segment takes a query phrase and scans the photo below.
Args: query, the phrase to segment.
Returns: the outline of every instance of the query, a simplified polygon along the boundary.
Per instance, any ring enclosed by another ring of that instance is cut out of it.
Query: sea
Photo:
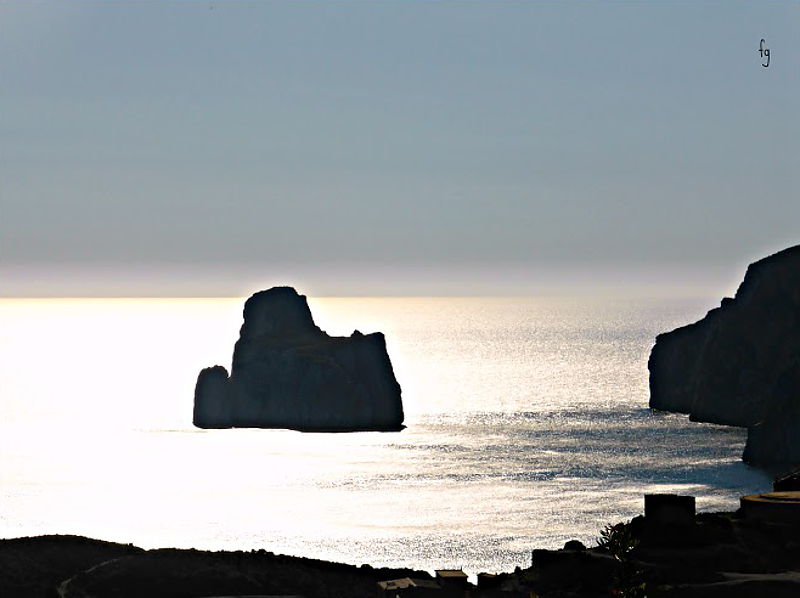
[[[193,390],[199,369],[216,364],[228,366],[242,320],[243,299],[0,299],[0,538],[49,534],[77,534],[141,546],[266,551],[350,563],[425,569],[462,568],[469,573],[508,571],[529,565],[532,548],[557,548],[573,538],[591,546],[604,526],[642,514],[644,493],[665,492],[695,495],[699,511],[736,510],[740,495],[769,489],[771,477],[740,462],[746,435],[744,430],[689,422],[686,416],[649,411],[647,359],[657,334],[701,318],[717,302],[702,298],[527,297],[509,298],[309,298],[316,323],[330,334],[382,331],[403,395],[407,429],[397,433],[312,434],[281,430],[196,430],[192,425]]]

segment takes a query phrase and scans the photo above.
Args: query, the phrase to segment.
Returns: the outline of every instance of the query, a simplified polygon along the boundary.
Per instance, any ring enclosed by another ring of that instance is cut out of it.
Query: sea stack
[[[650,406],[656,409],[686,413],[694,420],[749,428],[744,460],[759,465],[800,463],[800,246],[794,246],[751,264],[733,299],[725,298],[700,321],[658,336],[649,358],[650,382]]]
[[[290,287],[275,287],[252,295],[244,305],[244,322],[234,349],[231,373],[219,365],[201,370],[195,391],[193,424],[201,428],[230,428],[234,427],[283,428],[305,431],[398,431],[404,427],[401,389],[395,377],[382,332],[363,335],[356,330],[350,337],[331,337],[315,325],[306,298]]]

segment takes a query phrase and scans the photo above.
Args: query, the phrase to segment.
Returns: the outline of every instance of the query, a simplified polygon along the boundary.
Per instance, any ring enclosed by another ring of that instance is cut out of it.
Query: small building
[[[406,577],[393,580],[382,581],[377,583],[377,598],[402,598],[406,597],[421,598],[432,598],[441,594],[441,586],[436,581],[429,579],[418,579]]]
[[[467,574],[461,569],[444,569],[440,570],[436,570],[436,580],[443,590],[450,592],[462,592],[469,587],[468,578]]]

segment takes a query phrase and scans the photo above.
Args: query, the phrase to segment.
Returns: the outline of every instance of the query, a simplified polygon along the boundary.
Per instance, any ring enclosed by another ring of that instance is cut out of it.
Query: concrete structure
[[[740,499],[741,512],[744,517],[749,519],[779,523],[789,523],[796,524],[800,523],[800,491],[785,491],[781,492],[770,492],[745,496]]]

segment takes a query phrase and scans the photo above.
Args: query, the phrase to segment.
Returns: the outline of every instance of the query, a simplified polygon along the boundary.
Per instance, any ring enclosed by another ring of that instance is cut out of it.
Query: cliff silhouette
[[[357,330],[349,337],[332,337],[315,325],[306,297],[290,287],[275,287],[252,295],[244,305],[244,322],[234,349],[231,373],[219,365],[201,370],[196,384],[193,423],[199,428],[229,428],[234,427],[285,428],[306,431],[396,431],[403,429],[403,412],[400,386],[395,377],[382,332],[363,335]]]
[[[763,465],[800,463],[800,246],[794,246],[751,264],[734,298],[725,298],[700,321],[657,336],[649,359],[650,381],[650,406],[657,409],[689,414],[693,420],[748,428],[748,439],[743,458],[750,463]]]

